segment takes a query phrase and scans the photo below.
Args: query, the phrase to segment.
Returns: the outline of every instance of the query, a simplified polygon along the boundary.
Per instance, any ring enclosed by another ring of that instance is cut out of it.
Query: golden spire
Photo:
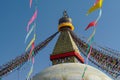
[[[81,62],[79,63],[84,63],[84,58],[81,56],[78,48],[71,35],[70,30],[74,30],[74,25],[73,27],[71,18],[69,18],[66,11],[63,12],[63,17],[59,19],[59,24],[58,29],[60,32],[60,34],[55,46],[53,51],[50,57],[50,61],[51,60],[53,65],[57,64],[66,63],[76,63]]]

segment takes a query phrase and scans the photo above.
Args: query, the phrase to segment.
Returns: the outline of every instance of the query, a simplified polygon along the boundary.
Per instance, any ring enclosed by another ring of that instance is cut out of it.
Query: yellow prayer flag
[[[27,46],[25,51],[27,51],[35,40],[36,39],[36,35],[35,33],[33,38],[28,45],[29,46]]]
[[[99,2],[98,2],[88,10],[87,15],[98,9],[102,7],[103,0],[99,0]]]

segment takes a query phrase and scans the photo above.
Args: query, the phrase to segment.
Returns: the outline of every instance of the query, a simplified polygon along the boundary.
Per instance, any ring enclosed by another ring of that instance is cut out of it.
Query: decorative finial
[[[63,17],[69,17],[66,10],[64,10],[63,15]]]

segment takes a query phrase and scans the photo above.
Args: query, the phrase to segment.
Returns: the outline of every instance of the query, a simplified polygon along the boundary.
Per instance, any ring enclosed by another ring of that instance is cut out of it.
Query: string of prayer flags
[[[95,29],[96,31],[95,27],[94,30],[90,37],[89,37],[87,41],[88,43],[88,47],[86,53],[87,54],[86,63],[87,64],[88,64],[88,60],[90,56],[92,50],[92,46],[91,45],[93,41],[95,33]],[[85,73],[87,69],[87,65],[86,65],[84,69],[84,71],[82,75],[82,80],[85,80],[83,79],[85,74]]]
[[[86,63],[87,64],[88,64],[88,60],[91,54],[92,50],[92,44],[96,30],[97,29],[93,26],[96,26],[97,23],[101,17],[102,13],[102,9],[101,9],[103,2],[103,0],[96,0],[96,1],[92,7],[88,10],[87,15],[100,8],[99,17],[98,15],[97,19],[89,23],[87,27],[84,29],[87,30],[92,27],[94,27],[94,29],[92,33],[88,39],[87,41],[88,45],[87,51],[86,52],[87,54]],[[82,75],[82,80],[84,80],[84,76],[87,69],[87,65],[86,64],[86,67],[85,66],[84,71]],[[88,52],[89,52],[89,53],[88,54]]]
[[[34,29],[34,36],[27,46],[25,50],[26,51],[31,47],[30,51],[29,52],[28,60],[31,59],[32,61],[32,65],[28,74],[26,80],[29,80],[31,75],[33,71],[34,61],[34,57],[32,56],[34,53],[35,44],[34,44],[36,37],[35,29],[36,25],[35,19],[37,18],[38,11],[36,8],[34,13],[30,19],[28,23],[26,29],[27,27],[27,34],[25,38],[25,44],[26,42],[28,39],[28,38],[33,31]],[[29,0],[30,4],[30,9],[32,5],[32,0]],[[30,26],[33,22],[35,23],[31,26],[31,29]]]

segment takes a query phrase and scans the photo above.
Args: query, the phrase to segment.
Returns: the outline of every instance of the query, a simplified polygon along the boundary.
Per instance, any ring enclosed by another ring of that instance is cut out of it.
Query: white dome
[[[84,76],[84,80],[113,80],[110,78],[102,72],[97,69],[96,69],[93,67],[88,65],[77,63],[63,63],[65,64],[60,64],[52,66],[44,70],[33,77],[32,80],[82,80],[82,75],[84,71],[84,69],[87,65],[87,69]]]

